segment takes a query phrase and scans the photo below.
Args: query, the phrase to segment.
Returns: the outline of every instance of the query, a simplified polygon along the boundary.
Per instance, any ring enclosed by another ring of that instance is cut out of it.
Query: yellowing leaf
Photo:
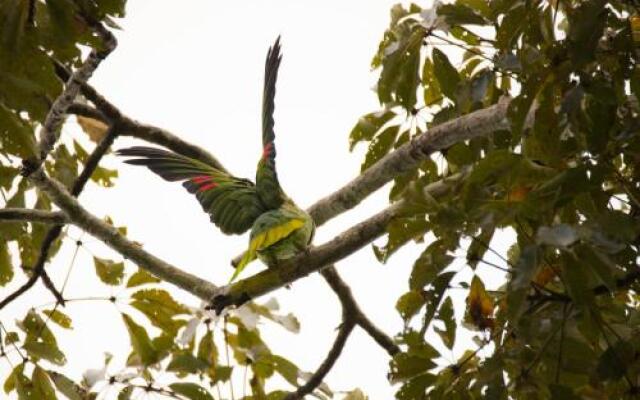
[[[631,27],[633,41],[637,44],[636,45],[640,44],[640,15],[636,15],[629,18]]]
[[[72,329],[72,322],[70,317],[64,313],[54,308],[55,309],[49,310],[43,310],[43,314],[47,315],[51,320],[60,326],[66,329]]]
[[[81,116],[76,116],[78,123],[83,130],[92,141],[97,143],[103,139],[109,126],[100,121],[95,119]]]
[[[553,280],[556,275],[556,273],[552,267],[548,266],[545,266],[541,269],[540,269],[533,280],[535,283],[543,287],[547,285],[551,280]]]
[[[526,186],[519,186],[512,188],[507,194],[507,199],[505,200],[512,202],[520,202],[524,200],[529,192],[531,191],[531,188]]]
[[[494,321],[493,318],[494,303],[492,298],[488,294],[485,289],[483,282],[475,275],[472,281],[469,294],[467,298],[467,320],[470,322],[480,330],[489,329],[493,328]]]

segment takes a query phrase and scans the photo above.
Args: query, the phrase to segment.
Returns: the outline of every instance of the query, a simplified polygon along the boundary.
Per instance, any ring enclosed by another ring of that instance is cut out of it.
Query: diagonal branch
[[[346,316],[339,330],[333,345],[327,355],[325,359],[316,371],[306,383],[300,387],[295,393],[290,393],[284,397],[284,400],[296,400],[303,399],[306,395],[311,393],[320,385],[327,374],[335,364],[346,344],[348,338],[352,332],[356,322],[354,318]]]
[[[60,212],[53,212],[35,209],[17,208],[5,208],[0,210],[0,220],[5,221],[24,221],[47,224],[63,224],[68,222],[68,219],[64,213]]]
[[[356,178],[340,189],[312,205],[308,211],[318,226],[340,214],[354,207],[371,194],[396,177],[416,167],[434,152],[444,149],[456,143],[475,138],[489,135],[498,130],[510,129],[507,117],[507,110],[511,100],[505,96],[499,103],[484,109],[479,110],[433,127],[427,132],[417,136],[394,151],[388,154]]]
[[[293,282],[303,277],[326,268],[329,264],[339,261],[368,244],[384,233],[389,222],[399,215],[405,205],[403,200],[392,205],[340,234],[325,244],[315,247],[284,262],[276,268],[272,268],[230,285],[221,288],[211,300],[211,308],[219,313],[228,306],[239,306],[247,301],[263,295]],[[425,186],[424,191],[427,195],[437,199],[449,191],[468,175],[470,169],[466,169],[441,181]]]
[[[95,105],[96,109],[81,103],[72,103],[69,111],[75,114],[100,120],[108,124],[119,124],[122,128],[121,136],[129,136],[163,146],[175,152],[201,161],[222,171],[227,172],[223,165],[212,155],[200,147],[187,142],[167,130],[151,125],[141,123],[125,115],[113,104],[103,96],[91,85],[86,82],[81,87],[82,94]],[[54,59],[53,61],[56,72],[62,79],[68,79],[70,73],[64,65]]]
[[[217,287],[209,282],[186,272],[145,251],[140,245],[130,241],[119,233],[115,228],[91,214],[66,190],[62,184],[46,176],[42,170],[38,168],[29,178],[39,189],[47,194],[50,198],[68,217],[70,222],[99,239],[125,257],[135,262],[139,266],[161,279],[185,290],[190,293],[203,299],[208,299],[217,291]]]
[[[355,323],[368,333],[378,344],[386,350],[388,354],[392,356],[400,351],[399,347],[394,343],[392,339],[373,324],[361,310],[355,299],[349,286],[342,279],[333,266],[331,266],[324,269],[320,272],[325,280],[337,295],[339,298],[345,314],[353,317]]]

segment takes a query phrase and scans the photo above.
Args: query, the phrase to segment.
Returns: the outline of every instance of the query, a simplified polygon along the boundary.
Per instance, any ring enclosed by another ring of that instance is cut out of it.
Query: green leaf
[[[413,354],[403,353],[399,353],[395,355],[390,363],[390,373],[389,375],[391,383],[395,383],[402,382],[423,374],[437,366],[438,365],[429,358]]]
[[[423,293],[423,297],[425,298],[426,306],[425,314],[422,323],[426,326],[428,326],[435,315],[445,291],[447,290],[451,281],[456,274],[455,271],[445,272],[437,276],[431,285],[434,286]]]
[[[402,295],[397,301],[396,305],[396,309],[400,314],[405,321],[409,321],[422,307],[425,303],[425,299],[423,297],[420,292],[414,291],[409,291]]]
[[[370,141],[379,130],[389,121],[397,115],[388,109],[376,112],[367,114],[360,118],[352,130],[349,136],[349,148],[351,152],[357,143],[364,141]]]
[[[14,367],[11,372],[6,378],[3,385],[3,389],[6,394],[8,394],[14,390],[15,390],[16,378],[19,375],[23,375],[24,368],[25,364],[23,363]]]
[[[590,266],[595,274],[608,289],[612,293],[616,293],[617,285],[615,274],[617,269],[616,263],[609,259],[607,255],[604,254],[592,247],[584,245],[579,245],[575,250],[577,259],[581,260]]]
[[[524,248],[520,253],[511,279],[509,283],[509,290],[507,294],[507,303],[508,307],[507,312],[509,316],[514,322],[518,320],[524,309],[526,295],[528,291],[530,283],[537,271],[539,266],[538,255],[538,247],[531,245]]]
[[[213,375],[212,379],[212,383],[214,384],[218,382],[224,382],[222,383],[229,381],[233,370],[233,367],[227,366],[216,366]]]
[[[12,280],[14,275],[13,268],[11,261],[11,257],[9,251],[6,241],[0,240],[0,286],[4,286]]]
[[[423,97],[425,105],[430,106],[441,103],[442,99],[442,93],[437,79],[434,72],[434,66],[432,61],[428,58],[424,60],[422,75],[422,82],[424,89]]]
[[[132,386],[125,386],[119,392],[117,400],[130,400],[134,392],[134,387]]]
[[[438,312],[438,319],[444,322],[445,327],[444,331],[438,328],[435,328],[436,333],[438,333],[441,338],[446,346],[450,349],[452,349],[455,342],[456,332],[456,322],[454,316],[453,301],[452,303],[451,297],[447,297],[443,302]]]
[[[8,191],[12,187],[14,179],[18,176],[19,170],[18,168],[2,165],[0,163],[0,187]]]
[[[218,353],[215,343],[213,339],[213,330],[208,330],[205,335],[202,336],[199,343],[197,353],[197,357],[212,366],[217,365]]]
[[[450,26],[467,25],[484,25],[488,22],[481,15],[474,10],[462,4],[443,4],[438,7],[438,15],[445,16],[447,22]]]
[[[432,52],[432,57],[434,65],[434,73],[441,89],[443,94],[455,101],[457,88],[460,78],[457,71],[450,62],[448,58],[443,52],[436,48],[434,48]]]
[[[393,254],[410,240],[421,241],[428,228],[428,224],[423,214],[410,217],[399,217],[394,219],[388,224],[387,229],[389,233],[387,243],[383,246],[379,246],[373,245],[374,254],[379,261],[383,263],[387,261]]]
[[[49,371],[49,374],[52,379],[54,384],[59,392],[61,392],[67,399],[72,400],[86,400],[83,398],[84,390],[80,386],[70,379],[64,375],[53,371]]]
[[[161,282],[161,280],[152,275],[143,269],[140,269],[132,275],[130,277],[127,281],[126,286],[128,288],[134,287],[146,284],[157,283]]]
[[[272,355],[268,358],[270,358],[275,370],[289,383],[294,386],[298,386],[298,378],[300,371],[298,367],[294,364],[288,360],[280,356],[276,355]]]
[[[422,27],[420,27],[407,34],[407,37],[395,42],[386,48],[382,64],[383,67],[378,82],[377,90],[380,102],[384,104],[388,104],[396,102],[403,106],[406,110],[411,110],[416,103],[417,93],[417,87],[420,80],[419,72],[420,58],[420,53],[424,31]],[[393,46],[398,46],[392,51],[388,50]]]
[[[57,400],[57,397],[49,376],[45,370],[36,365],[33,371],[32,378],[34,385],[34,393],[38,399],[43,400]]]
[[[523,23],[526,13],[526,9],[523,4],[516,3],[505,15],[496,31],[496,35],[497,47],[501,49],[507,49],[512,48],[513,43],[517,40],[525,26]]]
[[[23,348],[30,356],[40,359],[44,359],[53,363],[61,366],[66,363],[66,357],[57,347],[46,343],[40,342],[28,341],[24,343]]]
[[[440,272],[453,262],[454,257],[448,254],[448,246],[441,240],[436,240],[427,247],[421,254],[414,264],[409,281],[409,287],[413,290],[420,290],[434,281]]]
[[[482,260],[494,235],[495,230],[495,226],[492,226],[488,228],[482,228],[481,232],[476,236],[472,238],[472,241],[468,248],[466,257],[468,265],[473,269],[475,269],[478,263],[478,262]]]
[[[32,309],[30,309],[24,319],[17,325],[28,335],[26,341],[35,341],[44,343],[53,347],[57,348],[57,342],[55,337],[42,318]]]
[[[213,400],[213,397],[205,388],[195,383],[179,382],[168,385],[172,390],[177,393],[184,396],[190,400]]]
[[[171,371],[180,374],[194,374],[205,371],[211,366],[208,362],[202,359],[195,357],[191,353],[187,352],[181,352],[173,355],[173,357],[167,367],[167,371]]]
[[[177,331],[184,323],[184,321],[174,319],[175,315],[188,314],[189,310],[184,306],[175,301],[171,295],[167,291],[160,289],[144,289],[136,292],[131,295],[132,300],[130,305],[142,312],[154,325],[166,332],[174,335]]]
[[[600,357],[597,364],[596,371],[598,378],[604,381],[611,380],[616,380],[622,378],[627,371],[627,370],[634,361],[636,353],[632,344],[626,341],[618,341],[612,346],[607,348]]]
[[[53,309],[51,310],[43,310],[43,314],[47,315],[51,320],[60,326],[67,329],[72,329],[72,322],[70,317],[57,309]]]
[[[158,361],[159,356],[146,330],[141,326],[135,323],[131,317],[123,313],[122,316],[128,331],[133,350],[138,357],[143,366],[147,366]]]
[[[25,121],[6,107],[0,101],[0,154],[9,154],[17,156],[21,158],[28,158],[36,154],[36,145],[32,127]]]
[[[396,400],[411,400],[424,398],[427,389],[435,383],[437,378],[436,375],[428,373],[423,373],[409,380],[403,384],[396,394]]]
[[[10,344],[16,343],[20,340],[18,334],[15,332],[9,331],[8,333],[7,331],[4,337],[4,342],[5,346],[12,345]]]
[[[373,139],[370,144],[364,161],[361,167],[361,172],[363,172],[374,164],[384,156],[392,149],[399,132],[400,126],[396,125],[387,128],[384,130]]]
[[[113,261],[99,258],[94,256],[94,263],[96,271],[98,276],[102,282],[108,285],[119,285],[122,283],[124,276],[124,262],[119,262],[117,263]]]

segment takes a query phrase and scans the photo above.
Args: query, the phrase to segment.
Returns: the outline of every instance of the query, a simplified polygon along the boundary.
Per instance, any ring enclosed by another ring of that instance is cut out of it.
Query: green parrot
[[[130,157],[125,163],[145,166],[167,181],[182,181],[185,188],[197,198],[203,208],[210,216],[210,220],[226,234],[241,234],[251,229],[248,249],[244,253],[231,279],[232,282],[246,266],[257,257],[270,267],[307,249],[312,240],[315,229],[314,223],[310,215],[296,205],[284,192],[280,186],[275,167],[274,103],[276,80],[281,59],[280,46],[280,37],[269,49],[266,59],[262,112],[262,135],[263,151],[257,167],[255,184],[248,179],[238,178],[195,159],[157,148],[138,146],[117,151],[118,155]]]

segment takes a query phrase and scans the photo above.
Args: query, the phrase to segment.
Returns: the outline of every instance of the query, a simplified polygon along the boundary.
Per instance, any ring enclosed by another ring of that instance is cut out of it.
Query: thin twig
[[[354,297],[350,288],[342,279],[333,266],[331,266],[321,271],[323,277],[337,295],[343,308],[343,314],[352,315],[356,323],[365,331],[382,347],[386,350],[388,354],[392,356],[400,351],[399,348],[390,337],[383,332],[370,321],[366,314],[362,312]]]
[[[294,400],[303,399],[305,395],[312,393],[322,382],[337,360],[345,346],[346,342],[354,327],[356,322],[353,318],[348,318],[343,321],[335,340],[325,359],[316,371],[306,383],[300,387],[296,391],[285,396],[284,400]]]

